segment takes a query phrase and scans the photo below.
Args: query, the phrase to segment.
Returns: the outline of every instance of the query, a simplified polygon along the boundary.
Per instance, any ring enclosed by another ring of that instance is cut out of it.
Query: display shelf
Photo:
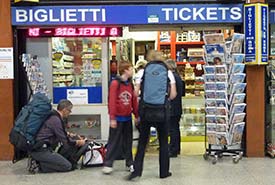
[[[175,42],[176,45],[204,45],[204,42],[202,41],[195,41],[191,42],[193,41],[187,42],[188,41],[184,42]]]
[[[189,62],[183,62],[177,61],[177,65],[184,65],[188,64],[193,65],[201,64],[204,65],[205,63],[205,61]]]

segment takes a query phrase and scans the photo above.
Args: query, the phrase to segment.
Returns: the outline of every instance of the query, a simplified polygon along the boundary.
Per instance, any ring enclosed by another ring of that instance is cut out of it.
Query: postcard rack
[[[246,115],[245,110],[246,106],[245,99],[246,96],[245,91],[246,86],[245,79],[246,75],[245,73],[244,54],[242,53],[243,47],[244,35],[242,34],[234,33],[231,41],[225,41],[223,34],[217,33],[213,34],[205,34],[204,37],[205,47],[204,45],[206,65],[204,66],[205,96],[205,109],[206,115],[205,120],[206,124],[205,131],[205,147],[206,151],[203,156],[206,161],[212,156],[212,163],[215,165],[218,159],[224,156],[232,156],[233,162],[238,163],[243,154],[243,150],[241,146],[243,132],[245,124],[244,120]]]

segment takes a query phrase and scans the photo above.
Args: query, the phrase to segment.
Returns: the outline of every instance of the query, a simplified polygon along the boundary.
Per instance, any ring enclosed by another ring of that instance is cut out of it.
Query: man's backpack
[[[142,79],[141,88],[141,97],[139,105],[140,116],[143,121],[148,122],[152,122],[156,123],[161,122],[165,122],[170,116],[170,105],[168,99],[169,80],[168,79],[168,69],[164,62],[160,61],[151,61],[146,65]]]
[[[51,102],[48,97],[44,94],[40,93],[37,93],[33,95],[33,99],[26,105],[23,107],[16,118],[14,126],[11,131],[9,137],[11,144],[13,144],[16,150],[27,152],[31,151],[33,146],[35,143],[35,138],[42,125],[51,114],[52,108]]]

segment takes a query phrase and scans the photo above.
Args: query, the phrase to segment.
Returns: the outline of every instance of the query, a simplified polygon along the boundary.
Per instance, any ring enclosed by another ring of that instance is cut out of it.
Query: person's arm
[[[118,90],[119,82],[117,80],[113,80],[111,83],[109,91],[108,109],[109,110],[110,122],[110,127],[112,128],[116,128],[117,126],[116,116],[117,114],[116,109],[117,111],[116,107],[118,94],[119,88]]]
[[[169,99],[172,100],[177,96],[177,94],[176,83],[175,78],[172,72],[172,71],[169,70],[168,73],[168,77],[170,81],[170,90]]]

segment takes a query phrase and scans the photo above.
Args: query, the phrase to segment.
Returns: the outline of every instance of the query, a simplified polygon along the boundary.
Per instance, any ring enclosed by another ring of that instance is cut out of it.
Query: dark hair
[[[63,99],[59,101],[57,108],[58,111],[60,111],[66,108],[73,106],[72,102],[66,99]]]
[[[123,60],[119,62],[118,67],[119,75],[122,75],[123,74],[125,70],[130,69],[128,68],[133,67],[133,64],[128,61]]]

